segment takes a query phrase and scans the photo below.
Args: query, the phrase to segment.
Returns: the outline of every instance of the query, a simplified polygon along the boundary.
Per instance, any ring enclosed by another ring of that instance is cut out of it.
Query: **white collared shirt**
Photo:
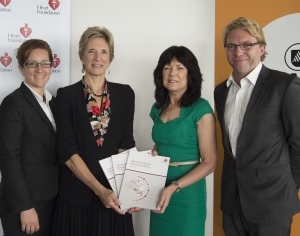
[[[260,62],[255,69],[251,72],[244,78],[242,78],[240,82],[241,86],[237,85],[235,81],[233,75],[233,71],[227,81],[227,87],[231,86],[230,87],[226,101],[224,117],[226,130],[229,136],[229,140],[230,142],[233,155],[236,157],[236,152],[237,142],[240,132],[246,110],[251,96],[258,77],[262,67],[262,63]]]
[[[45,102],[43,101],[43,97],[41,96],[32,89],[24,82],[24,83],[30,90],[33,94],[37,100],[39,104],[45,113],[52,124],[55,131],[56,131],[56,125],[53,114],[49,105],[49,101],[51,101],[52,97],[52,96],[45,88],[44,90]]]

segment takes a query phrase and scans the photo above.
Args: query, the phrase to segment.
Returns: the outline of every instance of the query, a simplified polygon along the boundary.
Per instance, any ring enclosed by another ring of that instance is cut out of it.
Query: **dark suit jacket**
[[[231,214],[235,205],[235,200],[238,192],[240,199],[243,212],[247,220],[251,222],[262,223],[271,223],[288,220],[293,215],[300,211],[299,201],[297,191],[300,186],[300,79],[296,77],[282,72],[271,70],[263,66],[258,78],[248,105],[246,111],[237,144],[236,157],[235,159],[232,153],[228,135],[225,127],[224,116],[225,105],[229,89],[226,85],[226,80],[215,88],[215,102],[222,133],[222,139],[224,150],[224,157],[221,190],[221,208],[224,214]]]
[[[34,207],[34,201],[51,200],[56,196],[58,189],[58,169],[56,149],[56,134],[50,121],[42,109],[35,97],[25,84],[22,83],[20,87],[4,99],[0,108],[0,168],[2,176],[2,180],[0,186],[0,214],[11,214],[20,212]],[[52,98],[50,104],[52,111],[54,103]]]
[[[134,101],[134,93],[130,86],[108,82],[108,88],[110,96],[111,116],[107,132],[102,147],[98,148],[88,116],[83,90],[82,82],[80,81],[74,84],[58,90],[56,100],[56,107],[55,118],[57,127],[58,153],[60,164],[62,165],[61,170],[59,196],[70,202],[84,206],[88,206],[94,194],[91,189],[74,176],[71,170],[64,164],[72,155],[77,154],[81,157],[91,172],[106,188],[111,188],[100,166],[99,161],[112,155],[117,153],[117,149],[128,149],[135,146],[133,135]]]

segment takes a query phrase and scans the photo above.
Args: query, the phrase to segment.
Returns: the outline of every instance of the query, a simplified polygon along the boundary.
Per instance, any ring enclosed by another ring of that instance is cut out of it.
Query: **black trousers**
[[[52,200],[48,201],[43,201],[35,202],[35,209],[37,212],[39,220],[40,227],[39,231],[29,235],[37,236],[51,236],[52,233],[53,221],[55,205],[55,199]],[[1,217],[1,221],[4,233],[4,236],[23,236],[27,235],[28,236],[28,234],[22,231],[21,226],[20,213],[16,213],[18,214],[8,215],[2,215]]]
[[[292,218],[283,222],[278,222],[270,224],[260,223],[254,223],[247,221],[242,211],[239,196],[237,197],[235,208],[231,215],[227,215],[223,213],[223,229],[226,236],[290,236],[291,228]]]

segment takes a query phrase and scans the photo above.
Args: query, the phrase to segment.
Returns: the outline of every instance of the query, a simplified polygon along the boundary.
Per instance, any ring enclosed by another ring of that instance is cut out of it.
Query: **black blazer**
[[[58,169],[56,149],[56,134],[50,121],[42,109],[35,97],[26,85],[22,83],[20,87],[4,99],[0,108],[0,168],[2,176],[2,180],[0,186],[0,214],[10,214],[17,213],[34,207],[33,201],[50,200],[56,196],[58,189]],[[54,103],[52,98],[50,102],[51,111],[53,109]]]
[[[229,140],[225,125],[224,116],[225,105],[229,89],[226,85],[226,80],[215,88],[215,102],[222,133],[222,139],[224,150],[224,157],[221,188],[221,208],[224,214],[231,214],[235,204],[235,200],[238,192],[240,199],[243,212],[248,221],[258,223],[272,223],[289,220],[295,214],[300,211],[300,205],[297,191],[300,186],[300,79],[285,73],[269,69],[263,66],[259,75],[248,105],[246,111],[237,144],[236,158],[233,157]]]
[[[59,196],[70,202],[84,206],[88,206],[93,196],[93,191],[73,175],[72,171],[64,164],[72,155],[77,154],[81,157],[91,172],[106,188],[111,188],[100,166],[99,161],[112,155],[117,153],[117,149],[128,149],[136,146],[133,137],[134,101],[134,93],[130,86],[108,82],[108,88],[110,96],[111,116],[106,136],[103,143],[102,147],[98,148],[89,120],[83,90],[83,86],[81,81],[72,85],[59,89],[57,93],[55,118],[57,127],[58,151],[59,161],[62,166],[61,168]]]

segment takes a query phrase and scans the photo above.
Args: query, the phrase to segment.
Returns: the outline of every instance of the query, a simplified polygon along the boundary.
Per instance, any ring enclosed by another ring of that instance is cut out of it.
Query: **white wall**
[[[214,69],[214,54],[215,0],[191,0],[187,1],[173,0],[154,0],[150,1],[134,0],[121,1],[115,0],[94,0],[78,1],[74,0],[71,7],[71,84],[81,79],[81,65],[78,55],[78,41],[83,31],[90,26],[105,26],[113,33],[115,41],[115,58],[111,66],[111,73],[106,77],[109,81],[129,84],[134,89],[136,97],[136,105],[134,129],[134,134],[138,150],[144,150],[151,149],[153,145],[151,135],[152,121],[149,116],[150,109],[154,101],[153,71],[160,55],[167,47],[174,45],[182,45],[187,47],[197,56],[204,78],[202,96],[208,100],[213,107]],[[207,178],[208,195],[207,199],[208,213],[206,225],[206,236],[213,236],[213,175]],[[147,210],[134,215],[135,236],[147,236],[149,225],[149,211]]]

